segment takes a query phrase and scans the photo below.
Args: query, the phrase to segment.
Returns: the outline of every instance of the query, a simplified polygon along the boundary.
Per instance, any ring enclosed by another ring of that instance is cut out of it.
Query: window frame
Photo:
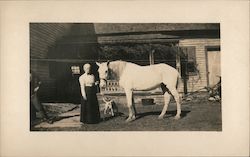
[[[187,58],[185,58],[184,63],[185,64],[187,64],[186,66],[186,70],[185,73],[187,77],[190,76],[194,76],[198,75],[198,69],[196,68],[197,66],[196,50],[196,46],[180,46],[181,54],[184,53],[184,54],[187,53],[187,54]],[[191,52],[193,52],[193,58],[195,58],[191,61],[189,57],[189,54],[188,53],[190,53],[190,51],[186,50],[186,52],[184,52],[185,47],[186,49],[191,48],[194,50],[192,51]],[[193,70],[195,71],[190,71],[188,67],[188,64],[189,64],[192,63],[195,69]]]
[[[81,74],[81,69],[79,65],[71,65],[70,68],[71,68],[71,72],[73,75],[77,75]],[[77,71],[78,73],[75,72]],[[78,72],[78,71],[79,71],[80,72]]]

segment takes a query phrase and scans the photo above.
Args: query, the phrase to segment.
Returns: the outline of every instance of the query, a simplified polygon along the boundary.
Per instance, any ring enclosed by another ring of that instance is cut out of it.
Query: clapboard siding
[[[45,23],[31,23],[30,26],[30,60],[31,58],[30,64],[31,64],[30,68],[38,74],[42,82],[42,84],[39,92],[43,94],[41,94],[41,99],[46,101],[51,99],[56,96],[55,95],[56,92],[55,81],[54,79],[50,77],[49,72],[49,63],[45,61],[35,61],[31,59],[44,59],[48,58],[49,47],[56,44],[54,43],[62,37],[68,34],[71,28],[71,24],[67,24]]]
[[[188,92],[192,92],[198,90],[207,86],[207,77],[206,62],[206,58],[205,47],[208,46],[219,46],[220,44],[220,39],[183,39],[185,40],[180,40],[179,46],[195,46],[196,50],[196,62],[198,65],[199,75],[194,76],[190,76],[188,81],[187,84]],[[200,74],[200,78],[199,76]]]
[[[65,35],[69,32],[70,28],[71,25],[67,24],[43,24],[33,23],[31,24],[30,25],[30,57],[33,58],[47,58],[48,51],[48,47],[54,44],[56,40]]]

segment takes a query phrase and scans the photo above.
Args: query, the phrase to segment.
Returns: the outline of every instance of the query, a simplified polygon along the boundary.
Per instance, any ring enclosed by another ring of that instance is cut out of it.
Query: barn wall
[[[53,45],[54,44],[56,40],[65,35],[70,31],[71,26],[70,24],[66,24],[46,23],[31,23],[30,26],[30,57],[33,58],[47,58],[48,51],[48,47]]]
[[[48,62],[39,60],[40,59],[44,59],[48,58],[48,56],[49,48],[54,45],[56,41],[60,39],[63,36],[68,34],[71,28],[71,24],[67,24],[45,23],[31,23],[30,26],[30,68],[38,74],[42,82],[42,84],[39,92],[42,93],[41,98],[44,99],[51,99],[49,98],[54,96],[53,95],[55,88],[54,84],[55,80],[49,77],[49,66]],[[37,60],[33,59],[38,59],[38,62]]]
[[[187,84],[188,88],[188,92],[192,92],[200,89],[206,86],[207,86],[207,77],[206,62],[206,58],[205,47],[208,46],[220,46],[220,39],[183,39],[185,40],[180,40],[179,46],[195,46],[196,50],[196,62],[198,65],[199,75],[191,76],[189,78]]]

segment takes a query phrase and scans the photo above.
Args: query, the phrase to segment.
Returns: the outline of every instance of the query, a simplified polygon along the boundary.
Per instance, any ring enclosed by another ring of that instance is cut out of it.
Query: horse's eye
[[[108,73],[108,71],[105,71],[105,73]]]

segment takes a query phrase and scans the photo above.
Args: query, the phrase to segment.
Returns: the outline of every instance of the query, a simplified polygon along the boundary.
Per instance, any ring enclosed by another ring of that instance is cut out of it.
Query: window
[[[80,67],[78,66],[71,66],[72,74],[80,74]]]
[[[193,46],[189,46],[191,47],[181,47],[181,60],[182,72],[183,74],[188,76],[192,75],[196,75],[197,74],[196,61],[196,54],[195,47]]]

